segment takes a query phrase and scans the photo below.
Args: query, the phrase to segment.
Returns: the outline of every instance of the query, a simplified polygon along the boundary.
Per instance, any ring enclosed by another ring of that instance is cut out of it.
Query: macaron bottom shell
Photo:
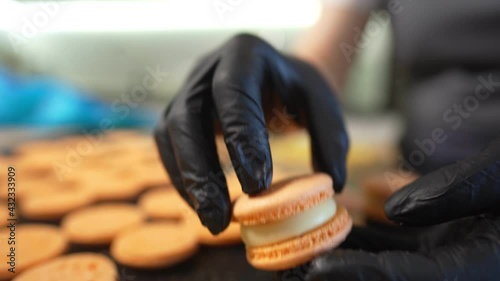
[[[351,230],[352,226],[352,220],[346,209],[339,204],[336,215],[323,225],[304,234],[298,237],[294,237],[288,240],[270,245],[255,247],[246,247],[247,259],[251,265],[258,269],[273,271],[289,269],[309,261],[318,255],[336,247],[344,241]]]

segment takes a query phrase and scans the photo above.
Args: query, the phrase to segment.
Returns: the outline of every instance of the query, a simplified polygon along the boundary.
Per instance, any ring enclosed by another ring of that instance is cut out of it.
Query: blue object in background
[[[87,129],[100,128],[104,122],[114,128],[153,127],[156,119],[152,113],[139,107],[125,109],[126,104],[119,101],[110,102],[106,102],[62,82],[45,77],[24,77],[16,75],[4,68],[0,68],[0,127],[19,127],[23,126],[36,127],[71,127],[81,129]]]

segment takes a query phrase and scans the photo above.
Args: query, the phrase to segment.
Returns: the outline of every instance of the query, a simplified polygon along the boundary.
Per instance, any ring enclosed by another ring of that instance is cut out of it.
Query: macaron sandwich
[[[241,224],[241,235],[246,247],[246,253],[248,262],[256,268],[264,270],[285,270],[310,261],[316,256],[341,244],[345,239],[352,227],[352,220],[346,209],[335,202],[332,178],[322,172],[310,175],[300,176],[280,181],[270,186],[268,190],[256,195],[242,195],[235,203],[233,210],[233,216]]]

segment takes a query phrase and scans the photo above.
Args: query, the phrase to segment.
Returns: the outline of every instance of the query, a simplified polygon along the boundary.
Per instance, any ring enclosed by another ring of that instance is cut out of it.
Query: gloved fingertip
[[[345,172],[335,169],[333,176],[334,184],[333,182],[334,190],[337,192],[341,192],[343,189],[345,185],[346,181],[346,176]]]
[[[202,213],[198,213],[198,215],[203,225],[214,235],[216,235],[220,233],[225,230],[228,226],[230,222],[230,215],[225,214],[221,216],[218,215],[214,216],[209,213],[201,212]]]
[[[231,205],[228,191],[225,181],[210,181],[198,182],[191,185],[188,185],[187,192],[188,193],[194,208],[202,224],[207,227],[212,234],[217,234],[221,232],[229,225],[231,218]]]
[[[272,162],[269,144],[265,143],[254,141],[252,145],[245,148],[238,144],[232,144],[232,150],[233,166],[240,182],[243,192],[250,194],[255,194],[265,190],[270,186],[272,179]]]
[[[419,213],[418,209],[415,203],[411,198],[411,194],[409,194],[409,189],[402,189],[397,192],[387,199],[384,205],[384,211],[388,219],[395,223],[399,224],[412,225],[418,225],[422,224],[421,220],[424,219],[425,222],[425,212]]]
[[[250,137],[242,136],[237,136],[241,138],[238,142],[234,141],[226,142],[233,166],[235,172],[241,185],[243,192],[249,194],[255,194],[267,189],[271,183],[272,177],[272,162],[269,144],[261,140],[254,140],[252,141],[246,140]]]
[[[346,184],[347,172],[346,173],[345,157],[335,158],[334,155],[339,155],[331,151],[326,151],[322,150],[320,151],[313,151],[313,167],[314,171],[326,173],[332,178],[333,182],[333,187],[336,192],[341,192]],[[331,156],[326,158],[325,155]]]
[[[341,192],[343,189],[345,185],[346,181],[346,174],[345,169],[337,167],[332,167],[334,168],[327,169],[315,168],[316,171],[324,172],[331,176],[333,181],[333,187],[336,193],[337,192]]]
[[[260,170],[256,170],[246,171],[241,171],[238,173],[243,192],[250,194],[256,194],[263,191],[268,189],[271,184],[272,178],[272,169],[264,169]]]
[[[395,197],[390,197],[385,203],[384,207],[384,211],[388,219],[394,222],[398,222],[399,215],[398,206],[399,200],[395,199]]]

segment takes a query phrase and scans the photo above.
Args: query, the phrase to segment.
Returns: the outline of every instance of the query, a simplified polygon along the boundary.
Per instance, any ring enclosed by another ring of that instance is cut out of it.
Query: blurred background
[[[150,0],[146,1],[21,1],[5,0],[0,2],[0,93],[7,102],[0,106],[2,131],[9,131],[9,139],[2,138],[3,147],[15,142],[12,133],[23,137],[22,127],[34,127],[53,130],[95,126],[102,119],[111,115],[114,127],[152,127],[158,116],[184,80],[187,72],[198,58],[237,33],[248,32],[258,35],[285,52],[292,48],[301,34],[319,18],[321,5],[318,1],[304,0],[284,1],[183,1],[179,0],[163,1]],[[359,132],[370,130],[370,141],[380,138],[390,142],[398,137],[399,124],[395,112],[395,101],[390,95],[391,34],[389,23],[377,20],[382,30],[377,36],[370,36],[350,72],[343,101],[353,139],[362,140],[367,138],[354,136]],[[144,78],[156,72],[158,83],[147,89],[141,88]],[[134,91],[140,91],[138,101],[127,102]],[[93,117],[83,112],[95,112]]]

